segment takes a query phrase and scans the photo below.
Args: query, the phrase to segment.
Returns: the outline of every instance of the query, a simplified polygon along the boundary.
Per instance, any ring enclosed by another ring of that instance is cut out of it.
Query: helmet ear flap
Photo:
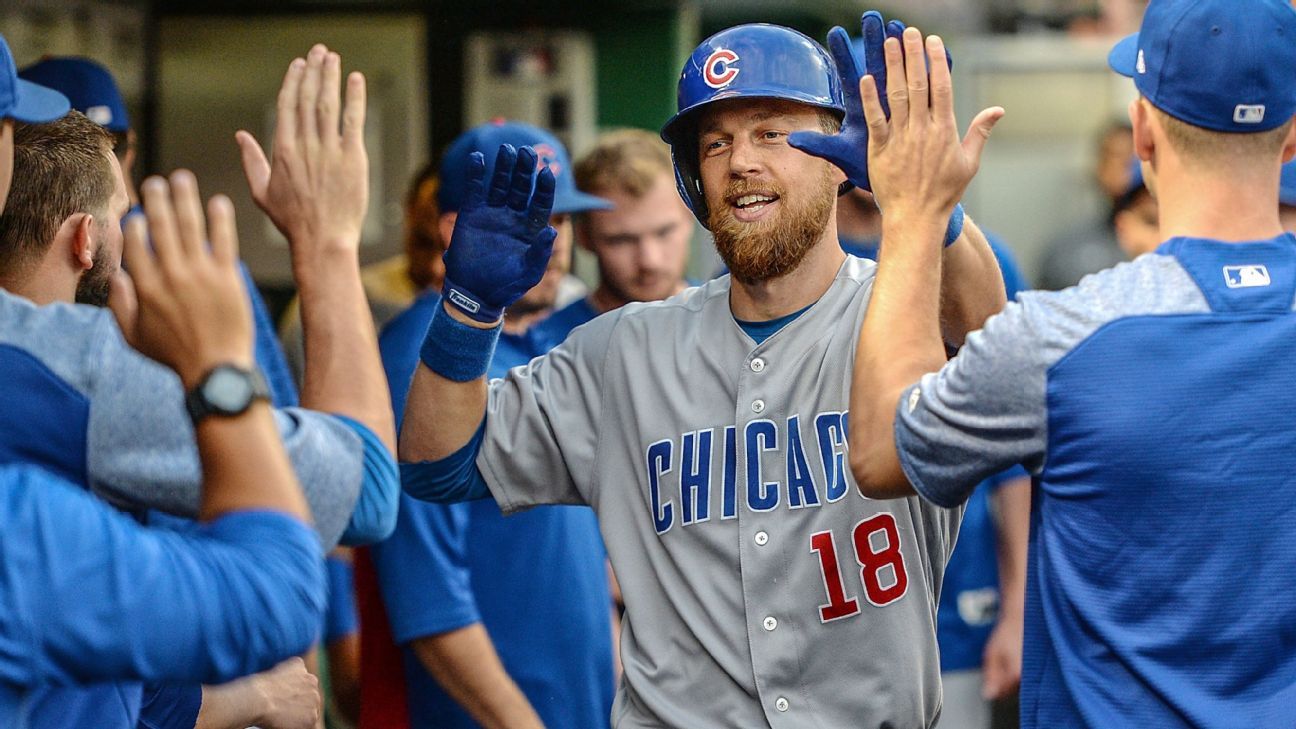
[[[678,192],[691,211],[703,226],[707,226],[708,210],[701,184],[699,165],[696,150],[690,149],[685,143],[671,144],[671,151]],[[696,136],[691,129],[679,135],[681,140],[696,140]]]

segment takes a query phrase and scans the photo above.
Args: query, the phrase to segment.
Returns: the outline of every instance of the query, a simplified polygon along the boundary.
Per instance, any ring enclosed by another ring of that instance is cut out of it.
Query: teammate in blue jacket
[[[947,365],[939,340],[935,278],[943,221],[976,171],[984,133],[959,145],[949,75],[934,63],[930,85],[923,81],[923,39],[916,33],[887,49],[891,79],[907,70],[910,80],[904,116],[895,97],[888,123],[872,92],[864,96],[871,129],[870,165],[887,239],[856,362],[851,429],[865,434],[851,460],[862,491],[873,498],[917,494],[938,505],[957,505],[980,478],[1018,462],[1035,474],[1021,705],[1023,727],[1290,727],[1296,698],[1296,607],[1292,601],[1296,450],[1291,342],[1296,335],[1296,237],[1282,231],[1277,208],[1281,164],[1296,155],[1296,42],[1296,12],[1286,0],[1151,0],[1139,33],[1118,43],[1109,59],[1115,71],[1133,78],[1140,96],[1130,107],[1136,153],[1158,202],[1163,244],[1152,254],[1101,273],[1064,292],[1027,294],[985,325]],[[938,58],[940,40],[927,39],[927,56]]]
[[[173,375],[130,349],[106,310],[71,304],[75,292],[89,292],[82,300],[104,301],[121,255],[121,229],[116,220],[128,205],[124,182],[106,131],[75,112],[48,124],[25,125],[16,132],[19,168],[0,227],[4,253],[0,265],[5,287],[0,296],[0,359],[8,376],[1,384],[11,415],[0,424],[0,463],[33,461],[126,509],[160,508],[196,517],[200,467],[186,423],[184,386]],[[354,257],[364,199],[340,184],[331,192],[298,193],[314,183],[257,165],[254,156],[247,159],[254,195],[296,239],[298,259],[336,258],[332,266],[298,269],[315,307],[316,361],[328,366],[307,403],[323,413],[291,408],[274,411],[285,445],[304,482],[321,543],[331,546],[341,535],[354,542],[381,538],[394,525],[399,483],[391,451],[394,434],[372,330],[366,347],[365,328],[351,322],[367,320]],[[37,716],[51,725],[83,724],[91,716],[99,727],[133,726],[141,700],[137,685],[51,690]],[[280,164],[310,153],[331,182],[364,184],[363,148],[353,131],[344,156],[331,138],[304,152],[306,138],[280,135]],[[319,90],[330,62],[322,48],[313,52],[313,63],[295,63],[285,81],[293,95],[308,77]],[[307,204],[286,210],[281,200],[291,186]],[[355,79],[348,94],[350,115],[364,104]],[[294,114],[299,98],[284,94],[284,114]],[[328,346],[348,351],[342,370]],[[207,395],[194,390],[189,398],[200,403]]]
[[[139,142],[117,83],[108,69],[91,59],[79,57],[47,57],[18,71],[19,78],[59,91],[67,96],[73,109],[82,113],[112,135],[113,151],[119,162],[131,214],[142,213],[133,173]],[[163,686],[146,686],[140,721],[148,729],[162,729],[166,727],[191,727],[200,711],[217,711],[213,701],[225,701],[227,705],[248,707],[255,703],[247,693],[235,693],[230,689],[220,692],[209,692],[205,699],[200,687],[168,684]],[[239,267],[253,314],[256,363],[266,380],[273,405],[280,408],[298,406],[298,393],[266,305],[246,265],[240,260]],[[86,723],[76,712],[78,702],[93,717],[103,701],[89,694],[74,699],[66,692],[56,692],[46,702],[49,727]],[[193,522],[151,509],[144,518],[149,525],[188,529]],[[350,595],[336,595],[330,590],[330,606],[344,606]],[[330,558],[330,576],[339,563]],[[89,299],[80,302],[102,305],[106,302]],[[276,676],[287,677],[288,669],[281,669]],[[306,680],[304,666],[297,678]]]
[[[212,200],[209,237],[192,175],[177,174],[172,192],[161,180],[152,181],[148,208],[155,215],[148,252],[143,222],[134,223],[126,239],[126,257],[134,274],[134,285],[117,284],[112,303],[124,337],[139,351],[172,368],[187,386],[225,381],[221,409],[194,413],[194,427],[205,480],[200,507],[203,529],[192,536],[144,529],[85,492],[83,488],[30,463],[10,462],[0,468],[0,628],[0,725],[25,729],[31,691],[44,685],[130,679],[222,681],[258,671],[305,649],[314,638],[325,598],[317,538],[309,525],[309,510],[275,430],[271,412],[245,373],[252,367],[252,323],[236,267],[237,245],[232,205],[224,197]],[[43,123],[67,112],[66,99],[27,83],[16,83],[8,48],[0,37],[0,212],[4,208],[12,173],[12,118]]]
[[[547,505],[507,519],[491,499],[448,505],[430,504],[404,496],[394,534],[371,550],[394,640],[402,646],[411,727],[448,729],[484,726],[535,727],[592,727],[606,724],[613,697],[612,606],[603,547],[593,512],[585,507]],[[571,163],[559,140],[543,130],[520,123],[489,123],[469,130],[453,142],[442,159],[439,201],[447,239],[468,195],[465,173],[473,154],[508,144],[538,152],[531,159],[556,175],[558,182],[551,222],[559,232],[545,276],[510,308],[488,372],[498,378],[542,352],[527,329],[529,322],[550,312],[570,258],[572,214],[610,207],[606,200],[579,192],[573,183]],[[431,290],[385,327],[379,341],[399,422],[424,335],[442,300]]]
[[[109,70],[91,59],[78,57],[48,57],[19,71],[19,77],[66,94],[74,109],[83,113],[113,136],[113,150],[119,161],[132,212],[142,212],[133,176],[133,170],[137,155],[138,139],[119,89]],[[281,407],[295,406],[298,402],[297,392],[267,308],[246,266],[240,261],[239,270],[244,279],[256,326],[255,347],[257,364],[266,378],[274,405]]]

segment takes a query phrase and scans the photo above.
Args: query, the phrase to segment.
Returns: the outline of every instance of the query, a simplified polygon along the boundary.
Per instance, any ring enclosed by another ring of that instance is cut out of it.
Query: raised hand
[[[828,160],[844,171],[852,184],[864,190],[871,190],[868,171],[868,130],[863,111],[859,88],[862,72],[852,51],[850,35],[840,27],[834,27],[828,34],[828,46],[841,78],[846,114],[839,132],[831,135],[807,131],[794,132],[789,138],[790,145],[808,153]],[[886,98],[887,79],[883,48],[886,38],[900,38],[905,28],[902,22],[893,20],[884,24],[882,15],[877,11],[868,11],[861,17],[861,30],[864,52],[864,72],[872,74],[882,92],[883,106],[886,115],[890,114]],[[947,62],[952,68],[952,59],[947,57]]]
[[[487,188],[484,156],[479,152],[472,153],[468,169],[468,192],[457,218],[449,247],[445,255],[444,300],[470,318],[481,323],[494,323],[500,319],[505,309],[538,283],[545,273],[557,232],[548,223],[554,200],[555,178],[547,166],[536,173],[537,155],[529,146],[516,150],[510,144],[500,146],[490,184]]]
[[[254,137],[244,130],[237,133],[245,175],[254,200],[290,242],[295,265],[328,251],[357,252],[368,199],[368,161],[363,139],[366,99],[365,79],[358,71],[348,75],[344,106],[341,95],[341,58],[321,44],[316,44],[305,59],[294,59],[285,75],[278,98],[272,165]]]
[[[871,73],[859,84],[869,135],[869,164],[872,189],[880,208],[897,217],[935,215],[949,217],[978,168],[981,155],[992,128],[1005,113],[999,106],[984,110],[974,119],[965,138],[960,140],[953,108],[953,87],[945,47],[937,35],[924,40],[918,29],[910,28],[903,32],[902,41],[889,37],[884,44],[885,67],[892,83],[884,90]],[[884,95],[889,101],[889,117],[882,102]]]
[[[868,129],[864,119],[859,90],[859,81],[862,74],[852,51],[849,34],[839,26],[831,29],[828,35],[828,47],[839,72],[845,104],[845,114],[840,131],[836,134],[802,131],[792,133],[788,140],[790,145],[807,153],[828,160],[844,171],[850,183],[864,190],[871,190],[868,172]],[[884,31],[882,15],[876,11],[868,11],[862,16],[861,24],[866,54],[876,48],[880,57]],[[875,68],[867,55],[866,67]]]
[[[252,315],[238,266],[238,246],[233,206],[225,196],[214,196],[208,206],[209,222],[205,223],[196,180],[191,173],[182,169],[172,174],[170,182],[160,177],[149,177],[141,187],[145,216],[134,216],[128,221],[124,237],[123,261],[130,274],[119,271],[110,292],[109,305],[127,342],[143,354],[175,370],[188,390],[216,364],[229,363],[249,368],[253,362],[253,332]]]

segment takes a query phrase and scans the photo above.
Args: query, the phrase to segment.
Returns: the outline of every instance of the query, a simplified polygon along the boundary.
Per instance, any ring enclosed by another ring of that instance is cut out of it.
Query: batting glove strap
[[[471,382],[486,375],[502,328],[502,324],[489,329],[480,329],[458,321],[438,303],[420,351],[420,360],[433,372],[455,382]],[[452,289],[446,282],[447,302]]]
[[[959,238],[964,228],[965,214],[963,206],[960,203],[956,205],[948,223],[944,241],[944,246],[949,247]]]
[[[483,323],[495,323],[502,318],[504,311],[503,306],[493,306],[485,302],[482,297],[475,295],[466,288],[458,285],[446,277],[444,281],[442,295],[444,300],[469,317]]]

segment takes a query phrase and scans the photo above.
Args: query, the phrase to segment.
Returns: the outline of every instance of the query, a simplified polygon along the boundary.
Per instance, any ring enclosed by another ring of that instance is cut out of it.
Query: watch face
[[[217,367],[204,384],[202,390],[203,397],[209,404],[218,410],[230,412],[239,411],[246,407],[252,397],[252,384],[247,376],[232,368]]]

